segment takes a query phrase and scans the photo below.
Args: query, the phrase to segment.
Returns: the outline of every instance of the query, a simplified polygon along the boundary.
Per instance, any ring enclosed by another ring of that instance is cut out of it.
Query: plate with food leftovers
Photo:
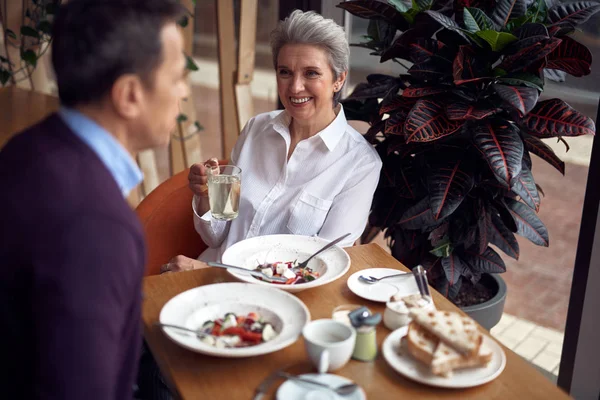
[[[196,352],[214,356],[231,358],[250,357],[274,352],[293,344],[299,337],[303,328],[310,320],[310,314],[306,306],[298,298],[283,291],[246,283],[219,283],[194,288],[180,294],[169,300],[162,309],[159,318],[161,324],[174,325],[195,331],[197,334],[179,329],[167,327],[162,328],[166,335],[172,340],[183,347]]]
[[[290,292],[298,292],[303,290],[320,286],[334,281],[344,275],[350,267],[350,258],[344,249],[336,245],[317,255],[311,259],[304,268],[299,265],[330,242],[322,238],[296,235],[268,235],[247,239],[234,244],[225,251],[222,257],[223,263],[261,272],[268,276],[284,278],[285,282],[271,282],[245,273],[232,270],[227,271],[236,278],[245,282],[254,283],[265,286],[275,287]]]
[[[383,356],[391,367],[405,377],[427,385],[446,388],[467,388],[481,385],[493,380],[501,374],[506,364],[506,356],[500,345],[481,331],[476,322],[469,317],[457,312],[421,309],[412,312],[412,320],[409,325],[393,331],[385,340],[382,347]]]

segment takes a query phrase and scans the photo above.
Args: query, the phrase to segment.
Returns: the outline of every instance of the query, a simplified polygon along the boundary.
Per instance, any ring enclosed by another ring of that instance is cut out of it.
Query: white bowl
[[[260,264],[267,263],[295,261],[302,262],[330,242],[322,238],[296,235],[269,235],[251,238],[238,242],[227,249],[222,256],[222,263],[249,269],[254,269]],[[320,286],[334,281],[344,275],[350,267],[350,258],[344,249],[337,246],[333,246],[310,260],[308,267],[319,273],[321,277],[306,283],[291,285],[275,284],[260,280],[248,274],[228,270],[228,272],[241,281],[257,284],[262,286],[273,287],[293,293]]]
[[[310,320],[310,313],[304,303],[294,296],[285,292],[272,288],[242,283],[221,283],[197,287],[184,292],[169,300],[162,309],[159,318],[161,323],[181,326],[196,330],[202,326],[205,321],[221,318],[228,312],[245,315],[251,312],[257,312],[266,322],[270,322],[278,334],[273,340],[253,346],[238,348],[217,348],[202,342],[193,334],[172,328],[163,328],[164,332],[171,340],[185,348],[200,353],[219,357],[236,358],[257,356],[277,351],[294,343],[299,337],[303,328]]]

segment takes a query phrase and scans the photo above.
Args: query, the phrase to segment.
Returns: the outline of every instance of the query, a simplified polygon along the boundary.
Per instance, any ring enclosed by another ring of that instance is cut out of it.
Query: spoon
[[[199,338],[206,337],[216,337],[213,335],[209,334],[201,332],[201,331],[188,328],[176,325],[157,322],[155,322],[154,326],[172,328],[181,330],[193,333]]]
[[[300,377],[281,371],[277,373],[282,377],[288,379],[293,380],[329,389],[339,395],[344,396],[348,395],[354,392],[358,387],[358,385],[353,383],[349,384],[344,384],[337,387],[333,387],[323,383],[310,379]]]
[[[251,270],[244,268],[225,264],[213,262],[208,262],[208,266],[228,269],[232,269],[239,270],[243,272],[247,273],[256,277],[262,278],[266,280],[277,282],[285,283],[288,279],[276,277],[275,276],[271,277],[259,271]]]
[[[310,260],[317,255],[333,246],[351,234],[347,233],[329,243],[313,254],[307,259],[303,262],[298,265],[297,268],[305,268]]]

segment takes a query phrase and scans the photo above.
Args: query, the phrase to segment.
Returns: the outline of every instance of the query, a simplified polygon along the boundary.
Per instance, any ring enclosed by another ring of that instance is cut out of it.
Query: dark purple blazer
[[[144,271],[145,251],[142,229],[112,176],[97,155],[69,129],[55,113],[38,124],[15,136],[0,152],[0,399],[131,399],[141,345],[141,283]]]

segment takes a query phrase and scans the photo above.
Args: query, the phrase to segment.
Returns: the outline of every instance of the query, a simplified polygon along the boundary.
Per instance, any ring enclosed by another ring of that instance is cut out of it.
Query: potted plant
[[[367,42],[358,45],[371,49],[381,62],[392,60],[406,67],[406,71],[396,76],[371,74],[343,102],[348,118],[366,121],[371,125],[365,136],[374,146],[383,160],[381,178],[373,200],[369,222],[362,239],[369,242],[382,229],[389,241],[392,255],[410,268],[422,263],[434,288],[462,307],[490,298],[483,281],[503,292],[493,301],[500,309],[486,309],[482,324],[490,329],[502,315],[505,284],[494,275],[506,271],[503,260],[490,244],[517,260],[519,253],[515,232],[540,246],[549,246],[548,231],[538,216],[541,189],[535,182],[532,172],[531,153],[542,158],[564,174],[565,165],[541,139],[594,134],[594,122],[559,99],[538,100],[546,79],[563,80],[565,75],[581,76],[589,74],[592,57],[589,50],[568,35],[600,9],[600,2],[584,1],[563,4],[552,0],[414,0],[409,4],[401,0],[391,0],[387,3],[373,0],[344,1],[337,6],[359,17],[370,19]]]

